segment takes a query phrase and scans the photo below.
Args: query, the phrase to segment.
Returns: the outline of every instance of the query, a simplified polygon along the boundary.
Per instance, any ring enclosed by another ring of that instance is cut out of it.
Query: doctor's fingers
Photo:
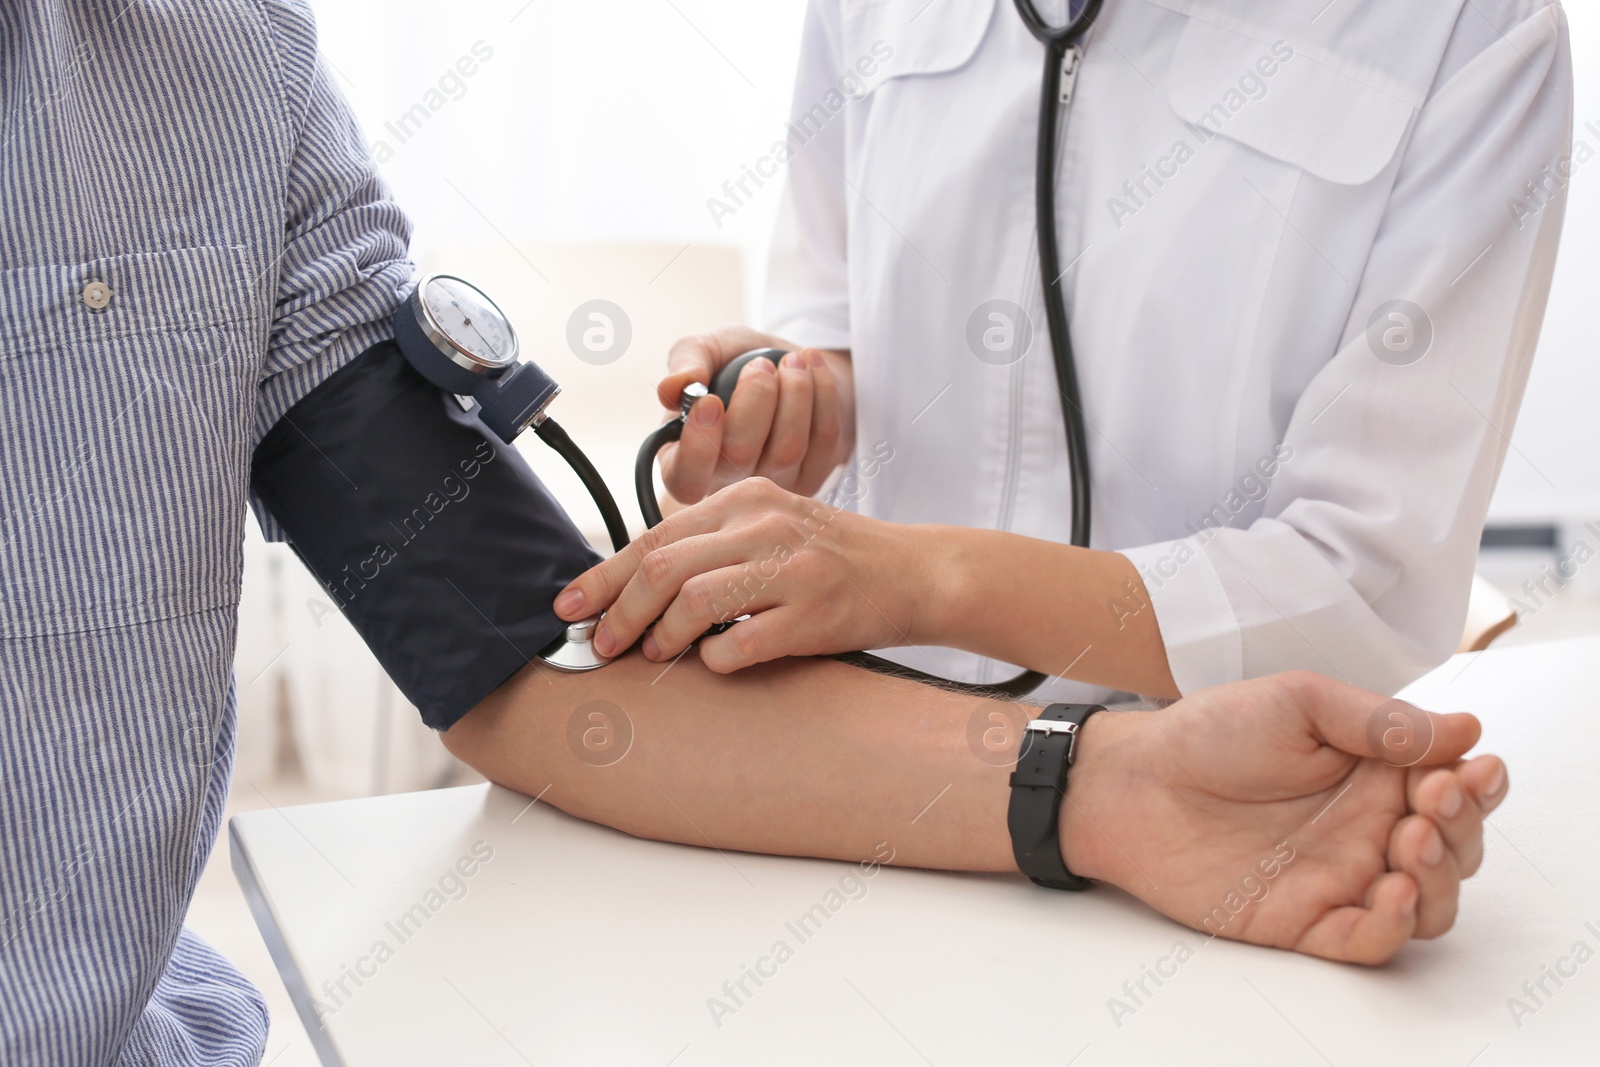
[[[667,360],[669,373],[658,385],[658,398],[664,407],[676,414],[678,410],[682,388],[693,380],[709,386],[717,370],[744,352],[763,347],[789,347],[784,343],[747,326],[735,325],[680,339],[670,348]]]
[[[680,502],[691,504],[698,502],[711,491],[719,462],[726,423],[725,414],[721,400],[714,396],[708,396],[694,404],[679,441],[663,450],[661,462],[663,481],[671,495]]]
[[[648,556],[681,540],[719,529],[730,512],[725,501],[714,499],[684,508],[643,533],[624,548],[577,577],[557,597],[553,606],[557,615],[569,621],[575,621],[610,608],[636,574]],[[600,630],[606,629],[603,621]]]
[[[718,476],[726,483],[753,475],[773,427],[779,401],[780,383],[777,370],[768,359],[754,359],[741,370],[728,409],[721,451],[723,467]]]
[[[704,665],[714,673],[727,674],[751,666],[799,653],[796,644],[799,628],[804,626],[803,609],[790,605],[778,605],[735,624],[722,634],[711,636],[700,643],[699,654]]]
[[[1476,872],[1482,861],[1484,822],[1507,794],[1508,780],[1504,763],[1498,757],[1487,755],[1452,767],[1411,775],[1408,784],[1408,799],[1411,810],[1431,820],[1439,829],[1463,876],[1469,876]]]
[[[684,582],[678,594],[642,641],[642,650],[646,658],[657,661],[672,660],[715,625],[730,622],[743,615],[762,612],[782,602],[777,585],[762,576],[759,564],[747,562],[698,574]]]
[[[688,535],[646,552],[623,585],[598,628],[594,639],[597,651],[608,656],[631,646],[653,622],[662,617],[691,579],[727,567],[740,565],[755,557],[757,547],[753,538],[720,530]]]
[[[809,448],[814,404],[813,372],[809,369],[807,354],[802,351],[785,356],[778,370],[778,390],[777,405],[770,430],[754,473],[786,487],[792,485]]]
[[[841,460],[841,443],[845,435],[839,385],[821,352],[811,350],[806,353],[811,372],[813,391],[812,416],[805,458],[793,483],[794,492],[808,496],[815,494],[826,482],[829,476]]]

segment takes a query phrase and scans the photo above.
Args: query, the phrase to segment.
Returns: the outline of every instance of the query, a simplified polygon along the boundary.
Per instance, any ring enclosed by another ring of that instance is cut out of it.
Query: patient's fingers
[[[1421,753],[1406,752],[1406,765],[1433,767],[1452,764],[1476,744],[1481,734],[1481,723],[1469,713],[1431,713],[1329,679],[1322,679],[1300,691],[1300,707],[1313,735],[1323,742],[1351,755],[1394,762],[1395,753],[1385,748],[1385,734],[1372,730],[1374,715],[1384,713],[1393,705],[1392,715],[1397,729],[1403,729],[1413,736],[1424,730],[1427,744]]]
[[[1509,776],[1504,762],[1498,756],[1486,755],[1470,761],[1458,774],[1458,780],[1485,817],[1495,811],[1508,794],[1509,786]]]
[[[1483,851],[1483,825],[1485,817],[1494,810],[1507,794],[1508,779],[1503,761],[1493,755],[1480,757],[1451,769],[1442,769],[1422,775],[1413,774],[1409,783],[1409,804],[1413,810],[1428,817],[1440,828],[1447,846],[1454,856],[1463,876],[1474,874],[1481,863]]]
[[[1409,874],[1389,871],[1375,880],[1368,895],[1368,907],[1347,906],[1331,909],[1309,927],[1294,947],[1297,951],[1329,959],[1372,965],[1381,964],[1393,957],[1412,935],[1415,928],[1418,887]]]
[[[1387,858],[1389,869],[1409,874],[1419,887],[1414,938],[1434,938],[1447,931],[1454,923],[1458,910],[1461,875],[1455,856],[1448,847],[1439,829],[1425,816],[1413,815],[1399,821],[1390,834]]]
[[[1440,769],[1412,781],[1410,806],[1421,816],[1425,816],[1438,828],[1445,846],[1450,851],[1462,876],[1469,876],[1477,870],[1482,858],[1482,815],[1459,784],[1458,771]]]

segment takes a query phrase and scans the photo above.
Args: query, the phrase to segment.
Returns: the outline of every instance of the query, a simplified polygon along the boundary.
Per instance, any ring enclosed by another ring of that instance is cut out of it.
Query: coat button
[[[81,297],[86,306],[97,311],[105,309],[111,302],[113,295],[112,289],[104,282],[96,280],[86,284],[82,291]]]

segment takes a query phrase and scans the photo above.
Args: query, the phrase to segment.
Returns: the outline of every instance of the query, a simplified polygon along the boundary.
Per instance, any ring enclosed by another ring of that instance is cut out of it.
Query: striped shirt
[[[0,4],[0,829],[0,1065],[258,1063],[267,1030],[263,1000],[230,965],[180,925],[221,820],[234,746],[233,661],[252,447],[284,411],[337,368],[389,334],[387,321],[409,281],[408,223],[373,170],[352,115],[317,56],[313,20],[302,0],[7,0]]]

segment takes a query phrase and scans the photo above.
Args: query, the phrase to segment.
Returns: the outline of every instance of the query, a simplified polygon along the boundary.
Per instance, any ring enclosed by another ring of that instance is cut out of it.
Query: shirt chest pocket
[[[6,594],[0,608],[0,637],[26,637],[129,625],[215,607],[236,600],[253,397],[260,356],[244,250],[210,247],[115,256],[74,264],[0,270],[0,572]]]

